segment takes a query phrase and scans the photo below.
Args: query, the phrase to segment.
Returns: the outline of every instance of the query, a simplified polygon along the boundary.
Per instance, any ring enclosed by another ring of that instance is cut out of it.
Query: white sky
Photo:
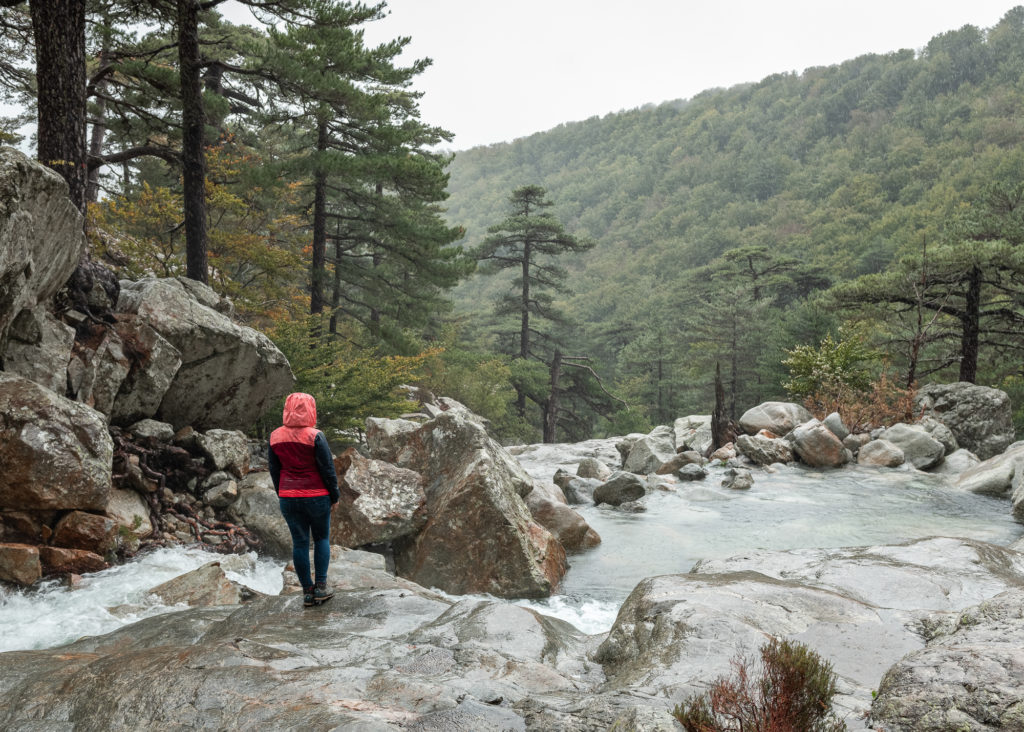
[[[434,62],[414,87],[425,94],[419,102],[423,121],[454,131],[453,150],[506,141],[569,122],[667,100],[691,97],[702,90],[759,80],[771,74],[833,64],[867,53],[884,53],[904,48],[921,49],[932,36],[970,24],[989,29],[1019,0],[706,0],[388,0],[389,18],[365,26],[368,44],[410,35],[409,58],[430,57]]]

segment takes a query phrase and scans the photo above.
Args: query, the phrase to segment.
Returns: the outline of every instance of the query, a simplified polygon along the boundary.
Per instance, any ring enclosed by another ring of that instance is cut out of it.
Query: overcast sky
[[[410,35],[409,58],[431,57],[433,64],[414,87],[425,94],[419,102],[423,120],[456,133],[451,148],[457,150],[521,137],[568,122],[669,100],[690,97],[705,89],[761,80],[767,75],[838,63],[865,53],[884,53],[904,48],[921,49],[933,35],[970,24],[989,29],[1016,3],[1011,0],[500,0],[388,0],[389,18],[366,25],[366,40],[372,44]]]

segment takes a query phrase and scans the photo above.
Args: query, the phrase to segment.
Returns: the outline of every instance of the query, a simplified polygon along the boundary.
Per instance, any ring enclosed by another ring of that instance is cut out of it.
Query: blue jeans
[[[287,522],[292,538],[293,548],[293,563],[297,577],[304,590],[313,586],[310,573],[309,551],[311,533],[313,538],[315,577],[317,582],[326,583],[330,554],[329,542],[331,505],[329,495],[305,498],[279,497],[280,511]]]

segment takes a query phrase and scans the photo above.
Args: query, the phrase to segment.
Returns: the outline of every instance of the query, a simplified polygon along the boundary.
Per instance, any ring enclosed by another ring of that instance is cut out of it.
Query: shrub
[[[876,427],[889,426],[898,422],[909,422],[914,420],[914,399],[917,387],[903,388],[884,370],[878,378],[874,380],[863,390],[841,387],[811,394],[804,400],[804,404],[819,420],[833,412],[839,412],[845,426],[852,432],[864,432]]]
[[[838,732],[846,729],[845,723],[835,717],[830,707],[836,691],[835,675],[829,663],[803,644],[773,638],[760,649],[760,674],[755,678],[751,673],[752,660],[740,656],[733,660],[734,676],[718,678],[707,692],[690,697],[673,710],[673,714],[688,732]]]

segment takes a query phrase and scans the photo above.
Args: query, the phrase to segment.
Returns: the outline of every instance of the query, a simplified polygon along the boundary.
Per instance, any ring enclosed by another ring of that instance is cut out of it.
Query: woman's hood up
[[[283,412],[283,425],[289,427],[315,427],[317,419],[315,399],[311,395],[304,393],[292,393],[286,399]]]

